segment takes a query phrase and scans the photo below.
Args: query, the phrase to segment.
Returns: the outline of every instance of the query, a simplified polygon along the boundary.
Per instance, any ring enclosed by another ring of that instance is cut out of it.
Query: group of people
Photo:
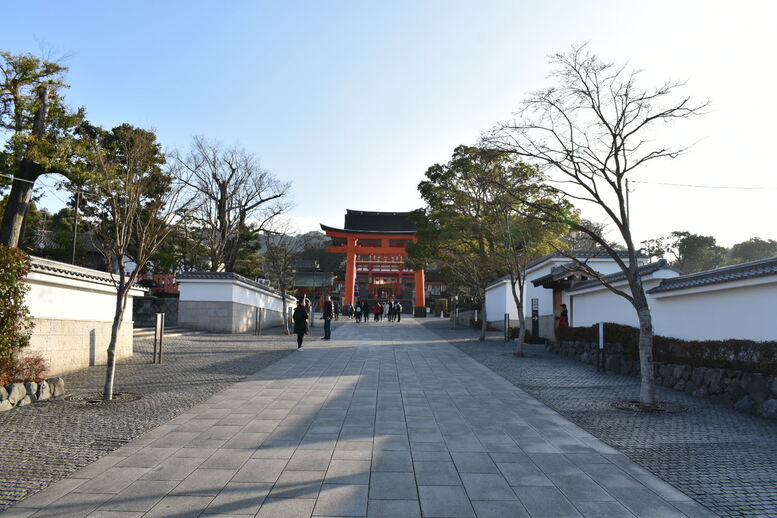
[[[391,322],[401,322],[402,304],[394,299],[384,302],[378,301],[371,305],[368,301],[359,302],[355,305],[349,305],[344,308],[343,314],[347,316],[353,316],[357,322],[368,322],[371,315],[376,323],[385,319]],[[297,300],[297,304],[292,314],[293,330],[297,337],[298,351],[304,350],[303,346],[304,336],[309,333],[309,328],[312,324],[312,307],[308,298],[304,297]],[[338,319],[340,312],[340,307],[338,303],[332,301],[331,296],[327,296],[324,304],[322,318],[324,322],[324,333],[323,340],[331,340],[331,322]]]
[[[375,322],[381,321],[385,319],[391,322],[401,322],[402,304],[398,301],[390,300],[384,302],[378,301],[371,305],[368,301],[363,301],[355,305],[353,311],[353,315],[357,322],[368,322],[371,316]]]

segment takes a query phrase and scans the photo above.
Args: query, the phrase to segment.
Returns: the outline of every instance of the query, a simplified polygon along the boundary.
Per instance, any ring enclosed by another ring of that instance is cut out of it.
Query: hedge
[[[653,340],[653,353],[654,361],[667,363],[686,364],[697,367],[723,368],[762,373],[769,376],[777,375],[777,341],[760,342],[736,339],[695,341],[654,335]],[[639,328],[612,323],[604,323],[606,346],[618,345],[622,347],[624,356],[629,360],[637,361],[639,357],[638,350]],[[567,327],[558,329],[558,340],[563,341],[596,342],[596,325],[589,327]]]

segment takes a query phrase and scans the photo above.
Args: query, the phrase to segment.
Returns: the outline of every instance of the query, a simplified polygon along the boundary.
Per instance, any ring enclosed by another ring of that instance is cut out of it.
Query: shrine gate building
[[[345,285],[343,305],[354,304],[360,300],[400,300],[405,308],[413,303],[414,313],[418,316],[425,316],[425,274],[423,269],[414,271],[405,267],[404,259],[407,255],[405,247],[407,243],[416,241],[415,226],[411,221],[407,212],[376,212],[347,210],[343,229],[321,225],[321,229],[332,239],[332,245],[325,250],[331,253],[342,253],[346,255]]]

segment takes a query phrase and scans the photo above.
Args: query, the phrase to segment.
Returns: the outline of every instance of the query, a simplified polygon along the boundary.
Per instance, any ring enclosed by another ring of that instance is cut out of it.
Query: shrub
[[[517,339],[519,332],[520,326],[512,326],[508,328],[508,339]],[[527,343],[531,343],[533,338],[530,329],[527,328],[525,331],[524,342]]]
[[[448,299],[444,298],[440,298],[435,300],[434,309],[434,315],[438,317],[442,314],[448,314]]]
[[[29,289],[24,280],[30,269],[30,260],[28,255],[16,248],[0,245],[0,300],[2,304],[0,308],[0,385],[12,382],[37,381],[43,378],[46,368],[43,357],[25,357],[20,354],[25,347],[29,346],[33,325],[25,300],[25,296]]]
[[[0,300],[2,304],[0,308],[0,357],[14,356],[16,352],[29,345],[32,328],[32,323],[25,301],[25,296],[29,288],[23,280],[30,270],[30,260],[28,255],[18,249],[0,245]]]
[[[12,383],[32,381],[39,382],[46,378],[47,367],[45,361],[41,356],[23,356],[21,357],[11,356],[0,358],[0,385],[5,385]]]
[[[777,375],[777,341],[761,342],[734,339],[694,341],[654,335],[653,344],[654,361],[670,363],[686,364],[697,367],[721,368],[761,373],[770,376]],[[639,328],[611,323],[605,323],[605,342],[608,349],[617,346],[622,347],[622,352],[627,359],[635,361],[639,358],[638,351]],[[558,329],[558,338],[562,341],[596,342],[596,326],[589,327],[570,327]]]

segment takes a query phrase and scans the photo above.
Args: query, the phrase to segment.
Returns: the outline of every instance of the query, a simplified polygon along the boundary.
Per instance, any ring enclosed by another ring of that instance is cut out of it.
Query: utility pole
[[[626,216],[629,221],[630,221],[630,217],[629,196],[629,182],[628,178],[626,179],[625,180],[625,186],[626,194],[625,192],[626,212]]]
[[[76,249],[77,237],[78,215],[79,208],[80,202],[80,191],[76,191],[75,206],[75,212],[73,230],[73,236],[72,257],[71,264],[75,265]]]

